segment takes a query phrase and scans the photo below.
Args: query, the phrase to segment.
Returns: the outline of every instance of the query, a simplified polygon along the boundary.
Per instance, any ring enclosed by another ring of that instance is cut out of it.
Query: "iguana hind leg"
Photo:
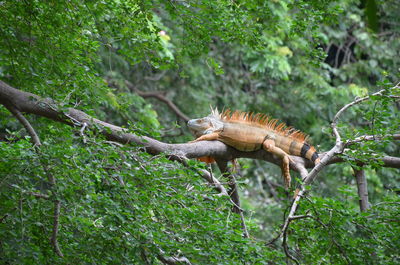
[[[282,159],[282,163],[281,167],[286,189],[290,188],[291,177],[290,174],[289,167],[289,163],[290,159],[288,154],[278,147],[275,146],[275,144],[274,140],[272,140],[268,139],[263,142],[263,149],[277,156]]]

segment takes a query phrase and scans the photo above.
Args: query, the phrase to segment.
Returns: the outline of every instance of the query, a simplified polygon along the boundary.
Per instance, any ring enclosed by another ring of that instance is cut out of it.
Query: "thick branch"
[[[205,141],[182,144],[169,144],[161,142],[149,137],[136,135],[128,132],[128,130],[105,122],[92,117],[81,111],[71,108],[64,112],[58,109],[54,102],[50,99],[44,99],[34,94],[18,90],[0,80],[0,104],[11,104],[21,112],[31,113],[70,125],[78,125],[82,126],[86,123],[88,128],[92,129],[96,127],[100,128],[102,133],[110,140],[124,144],[132,143],[143,146],[144,150],[151,154],[167,153],[173,155],[190,158],[195,158],[205,156],[209,156],[228,161],[240,157],[264,160],[275,164],[281,166],[281,160],[275,157],[270,153],[260,150],[253,152],[242,152],[230,147],[219,141]],[[299,168],[302,164],[307,168],[312,168],[313,164],[309,161],[301,157],[291,156],[291,159],[296,162],[290,164],[291,168],[304,174],[304,170]],[[400,158],[396,158],[388,157],[388,159],[383,158],[384,166],[391,167],[400,168]],[[325,153],[320,155],[322,159],[329,153]],[[335,157],[335,163],[343,161]],[[334,163],[329,158],[328,164]]]
[[[71,108],[64,112],[58,109],[54,102],[50,99],[44,99],[34,94],[18,90],[8,85],[0,80],[0,104],[11,104],[21,112],[31,113],[70,125],[78,125],[82,126],[86,123],[88,128],[92,129],[96,127],[100,128],[102,133],[110,140],[124,144],[132,143],[143,146],[144,150],[151,154],[166,153],[183,157],[194,158],[205,156],[209,156],[228,161],[240,157],[258,159],[264,160],[275,164],[281,166],[281,160],[275,157],[270,153],[260,150],[252,152],[242,152],[230,147],[219,141],[205,141],[182,144],[167,144],[146,136],[140,136],[128,132],[128,130],[105,122],[92,117],[81,111]],[[290,164],[291,168],[300,172],[299,165],[303,165],[307,168],[312,168],[313,164],[309,161],[301,157],[291,156],[291,159],[296,162]],[[388,159],[383,158],[384,166],[391,167],[400,168],[400,158],[387,157]],[[320,155],[322,161],[329,152]],[[335,157],[335,163],[343,161]],[[327,164],[334,163],[329,158]]]

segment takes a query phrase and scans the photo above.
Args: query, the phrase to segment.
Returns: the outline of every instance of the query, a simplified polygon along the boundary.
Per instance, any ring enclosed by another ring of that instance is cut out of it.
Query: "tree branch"
[[[58,241],[57,238],[58,233],[59,221],[60,212],[61,204],[59,200],[55,200],[54,203],[53,225],[53,227],[51,239],[52,247],[53,245],[54,250],[58,256],[62,257],[64,256],[59,247]]]
[[[180,118],[184,121],[186,122],[190,120],[190,118],[186,115],[170,100],[165,97],[162,92],[158,91],[146,92],[142,91],[137,88],[130,82],[126,80],[125,79],[125,84],[126,84],[128,88],[132,90],[140,96],[144,98],[151,98],[149,97],[155,98],[163,102]]]
[[[270,162],[280,167],[282,161],[271,154],[263,150],[251,152],[243,152],[230,147],[219,141],[205,141],[181,144],[172,144],[164,143],[146,136],[141,136],[131,133],[126,129],[105,122],[92,117],[81,111],[76,109],[70,108],[65,111],[58,110],[55,102],[50,99],[44,99],[34,94],[18,90],[12,87],[0,80],[0,104],[13,104],[19,111],[34,114],[67,124],[71,126],[78,125],[83,127],[86,122],[88,129],[94,129],[99,128],[101,133],[109,140],[125,144],[136,144],[141,146],[147,152],[154,155],[164,153],[189,158],[195,158],[205,156],[211,156],[217,159],[228,160],[232,160],[240,157],[258,159]],[[292,155],[291,158],[297,164],[303,165],[307,168],[313,167],[312,163],[306,159]],[[389,158],[384,166],[400,168],[400,159]],[[292,169],[298,171],[298,169],[295,164],[291,162],[290,165]],[[323,160],[327,153],[322,153],[321,158]],[[343,162],[340,159],[336,162]]]
[[[205,170],[200,170],[200,172],[199,172],[203,179],[204,178],[206,180],[220,192],[220,195],[224,195],[229,196],[228,192],[225,188],[220,182],[219,180],[212,175],[209,171]]]
[[[245,219],[244,217],[243,210],[240,205],[240,197],[238,192],[238,188],[235,177],[234,177],[233,173],[229,171],[227,164],[227,161],[221,160],[216,160],[218,166],[220,170],[223,175],[224,176],[229,179],[228,184],[230,188],[229,194],[233,205],[233,207],[232,211],[239,214],[241,218],[241,224],[243,231],[243,237],[248,238],[249,238],[249,235],[247,227],[245,223]]]
[[[240,206],[240,200],[236,183],[234,176],[229,171],[227,163],[227,161],[221,160],[216,160],[218,166],[223,176],[228,179],[228,185],[230,189],[229,191],[229,195],[231,198],[233,202],[234,206],[233,208],[233,212],[237,213],[241,213]]]
[[[353,168],[354,172],[354,177],[355,175],[358,190],[359,200],[360,211],[363,212],[367,211],[369,208],[368,193],[367,182],[364,169],[357,169]]]
[[[157,257],[162,263],[170,265],[174,265],[185,264],[190,265],[192,264],[187,258],[183,256],[182,257],[170,256],[172,257],[165,256],[165,252],[163,250],[159,249],[159,250],[161,254],[159,255],[157,255]]]
[[[391,135],[382,135],[384,136],[376,135],[366,135],[358,137],[352,140],[347,140],[345,144],[346,147],[355,143],[366,141],[376,141],[381,140],[385,138],[391,138],[394,140],[400,140],[400,134],[393,134]]]
[[[316,178],[319,172],[327,165],[331,163],[336,154],[339,154],[343,152],[346,145],[342,140],[337,127],[337,123],[340,117],[344,112],[344,111],[353,106],[369,99],[371,96],[382,95],[385,90],[381,90],[369,96],[357,99],[341,108],[336,114],[333,119],[331,125],[332,130],[335,137],[335,146],[323,155],[319,164],[315,165],[315,166],[307,176],[303,179],[303,183],[300,188],[296,192],[291,206],[290,211],[278,236],[267,244],[271,244],[283,235],[287,229],[298,208],[301,198],[305,195],[306,191],[306,186],[309,186]],[[400,83],[395,86],[398,87]],[[287,257],[291,258],[290,256]]]
[[[27,119],[23,116],[21,112],[11,104],[4,104],[4,105],[17,119],[23,126],[31,137],[31,139],[32,143],[36,146],[40,146],[41,144],[40,140],[36,132]]]
[[[34,94],[18,90],[0,80],[0,104],[11,104],[16,107],[19,111],[38,115],[73,126],[79,126],[83,127],[86,122],[88,129],[95,129],[99,128],[101,133],[109,140],[125,144],[136,144],[141,146],[147,152],[154,155],[164,153],[181,157],[194,158],[205,156],[211,156],[217,159],[228,160],[232,160],[238,157],[245,157],[266,160],[280,166],[281,161],[270,153],[261,150],[254,152],[242,152],[230,147],[219,141],[206,141],[182,144],[167,144],[146,136],[141,136],[131,133],[126,129],[105,122],[92,117],[81,111],[76,109],[70,108],[64,111],[57,109],[57,105],[50,99],[44,99]],[[306,160],[300,158],[295,161],[304,164]]]
[[[337,123],[340,117],[344,112],[344,111],[353,106],[367,100],[372,96],[382,95],[385,90],[384,89],[365,97],[357,99],[347,104],[338,111],[332,120],[331,127],[333,131],[335,138],[336,138],[335,145],[331,150],[329,150],[321,160],[321,163],[315,166],[313,170],[312,170],[304,181],[306,185],[308,185],[313,182],[316,177],[321,169],[326,166],[335,155],[335,154],[342,153],[345,147],[345,142],[343,142],[337,128]],[[400,83],[395,86],[398,87]]]
[[[26,192],[26,194],[31,195],[37,198],[40,198],[48,200],[50,199],[50,196],[49,195],[33,192]]]
[[[210,184],[218,191],[220,192],[220,195],[224,195],[229,196],[228,192],[225,188],[220,182],[217,178],[215,178],[211,172],[204,169],[196,169],[197,173]],[[177,160],[182,163],[184,166],[188,167],[187,161],[185,159],[187,158],[181,158]]]

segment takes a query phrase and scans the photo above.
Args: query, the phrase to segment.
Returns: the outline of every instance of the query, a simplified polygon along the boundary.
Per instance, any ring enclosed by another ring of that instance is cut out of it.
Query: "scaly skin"
[[[282,123],[278,124],[278,121],[271,119],[264,115],[236,111],[232,113],[228,110],[220,114],[217,110],[213,110],[209,116],[198,119],[193,119],[188,122],[189,128],[198,138],[193,142],[207,140],[218,140],[241,151],[246,151],[250,152],[262,149],[275,155],[282,159],[282,166],[281,166],[286,188],[290,187],[291,176],[289,170],[290,155],[299,156],[303,157],[317,164],[319,160],[318,154],[314,147],[310,145],[306,142],[306,136],[302,133]]]

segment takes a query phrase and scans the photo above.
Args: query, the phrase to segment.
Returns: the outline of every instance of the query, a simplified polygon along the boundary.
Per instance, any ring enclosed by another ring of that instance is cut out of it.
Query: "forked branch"
[[[372,95],[373,96],[382,95],[385,90],[381,90],[369,96],[357,99],[341,108],[336,114],[333,119],[331,125],[332,130],[335,137],[335,144],[322,158],[320,163],[315,166],[307,176],[303,179],[303,183],[300,188],[296,193],[294,198],[288,215],[278,236],[272,240],[269,244],[275,241],[283,235],[284,237],[284,247],[287,257],[291,259],[297,263],[297,260],[292,256],[290,254],[287,248],[287,244],[286,231],[288,230],[290,223],[294,218],[300,202],[301,198],[305,195],[306,191],[306,186],[308,186],[315,180],[319,173],[325,166],[329,164],[336,154],[339,154],[343,152],[347,142],[342,141],[340,134],[337,128],[337,123],[341,115],[349,108],[360,103],[370,99]],[[357,177],[361,184],[362,190],[360,196],[363,201],[359,203],[362,204],[361,210],[366,210],[368,207],[368,195],[365,190],[366,188],[366,182],[362,180],[366,178],[365,177],[363,171],[361,171],[356,173]],[[356,139],[360,141],[363,140],[370,140],[368,135],[363,138]],[[395,86],[395,88],[398,88],[400,83]],[[394,135],[394,138],[397,138],[397,135]]]

